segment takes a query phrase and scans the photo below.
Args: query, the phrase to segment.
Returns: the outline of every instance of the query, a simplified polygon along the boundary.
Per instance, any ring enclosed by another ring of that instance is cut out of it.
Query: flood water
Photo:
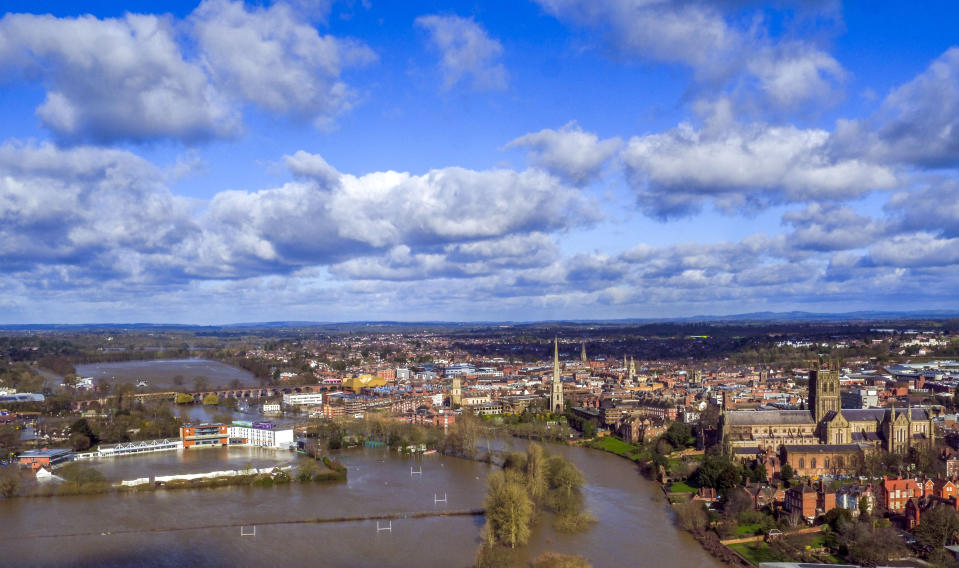
[[[178,388],[194,389],[196,377],[206,377],[208,387],[228,387],[233,380],[238,380],[242,386],[260,386],[251,373],[239,368],[216,361],[197,358],[193,359],[171,359],[85,364],[76,365],[76,374],[81,377],[89,377],[127,384],[135,384],[142,379],[147,381],[152,388],[175,388],[174,377],[183,376],[183,386]]]
[[[312,524],[267,524],[272,522],[384,513],[481,508],[490,465],[436,455],[412,459],[380,448],[342,451],[337,457],[349,468],[348,482],[337,484],[292,484],[268,488],[238,487],[198,490],[176,490],[117,495],[0,500],[0,550],[4,551],[5,565],[56,566],[371,566],[471,566],[478,543],[483,517],[441,517],[393,520],[391,531],[377,531],[377,521]],[[587,475],[586,503],[599,522],[589,533],[556,536],[546,522],[536,527],[527,553],[530,559],[547,550],[581,554],[596,566],[664,566],[718,568],[720,564],[705,553],[693,539],[672,526],[670,510],[657,486],[638,475],[630,461],[588,449],[551,446],[547,448],[572,460]],[[223,449],[118,458],[95,463],[110,479],[138,477],[158,473],[207,471],[298,459],[295,454],[251,449]],[[256,536],[243,536],[234,523],[256,525]],[[447,503],[433,503],[436,494],[447,496]],[[143,531],[130,534],[114,534],[122,530]]]

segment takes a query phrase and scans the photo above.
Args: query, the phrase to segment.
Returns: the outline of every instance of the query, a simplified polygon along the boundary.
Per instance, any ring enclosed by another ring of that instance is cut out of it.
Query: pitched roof
[[[724,415],[724,420],[726,425],[776,425],[780,424],[797,425],[811,425],[815,423],[813,417],[809,411],[803,410],[771,410],[763,411],[745,410],[743,411],[727,411]]]
[[[805,445],[784,445],[783,447],[787,453],[791,452],[796,453],[834,453],[857,452],[862,450],[857,444],[807,444]]]

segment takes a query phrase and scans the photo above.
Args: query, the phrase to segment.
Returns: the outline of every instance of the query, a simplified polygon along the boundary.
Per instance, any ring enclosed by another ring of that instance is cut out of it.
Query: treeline
[[[148,360],[181,359],[204,355],[206,351],[192,351],[186,346],[156,349],[128,348],[121,351],[117,350],[101,351],[97,350],[81,351],[69,357],[74,364],[111,363]]]
[[[536,443],[528,445],[526,453],[513,452],[507,455],[502,470],[491,473],[488,478],[488,489],[485,501],[486,524],[483,530],[484,542],[477,554],[477,567],[512,565],[514,549],[527,543],[533,527],[546,511],[552,514],[554,527],[557,531],[569,533],[588,529],[595,521],[594,517],[583,509],[582,488],[586,480],[577,467],[561,456],[551,455]]]
[[[75,368],[66,357],[55,355],[49,355],[43,357],[38,360],[38,366],[51,371],[56,374],[62,377],[66,377],[77,374]]]
[[[253,358],[249,358],[242,354],[222,350],[211,353],[206,353],[205,355],[220,362],[241,368],[251,373],[257,379],[261,381],[270,381],[273,377],[275,368],[271,362]]]

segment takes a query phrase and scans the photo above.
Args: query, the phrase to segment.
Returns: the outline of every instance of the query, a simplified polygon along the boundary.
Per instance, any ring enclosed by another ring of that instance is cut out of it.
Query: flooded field
[[[305,566],[470,566],[474,558],[484,518],[468,516],[393,520],[390,531],[377,531],[377,521],[289,524],[276,523],[326,517],[481,508],[490,465],[438,455],[412,458],[382,449],[360,449],[340,452],[336,457],[350,469],[346,484],[295,484],[273,487],[229,487],[213,489],[161,491],[122,495],[0,500],[0,546],[11,565],[52,566],[253,566],[264,565]],[[673,526],[669,509],[656,485],[638,476],[631,462],[588,449],[548,446],[574,461],[587,475],[586,503],[599,522],[591,531],[578,535],[556,535],[546,522],[536,527],[528,551],[529,558],[547,550],[581,554],[597,566],[670,566],[696,568],[718,568],[719,563],[703,552],[696,542]],[[147,470],[204,471],[298,457],[294,453],[232,449],[122,458],[94,463],[111,478],[145,475]],[[257,525],[256,536],[242,536],[238,524]],[[446,494],[447,503],[434,503],[434,496]]]
[[[251,373],[239,368],[215,361],[197,358],[191,359],[156,360],[109,363],[82,364],[76,366],[76,372],[81,377],[92,377],[96,379],[104,379],[121,383],[134,384],[141,380],[146,381],[151,387],[171,389],[177,387],[175,377],[182,377],[182,387],[193,390],[198,377],[202,377],[208,387],[227,387],[237,380],[241,386],[258,386],[259,384]]]

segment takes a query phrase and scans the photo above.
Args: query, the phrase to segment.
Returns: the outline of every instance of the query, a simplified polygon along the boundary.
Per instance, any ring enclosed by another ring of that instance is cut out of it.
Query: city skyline
[[[959,278],[959,48],[948,24],[956,8],[944,3],[919,10],[896,4],[780,3],[771,9],[752,4],[541,1],[487,6],[294,1],[256,3],[211,0],[195,2],[84,3],[10,1],[0,21],[0,267],[0,324],[130,322],[213,324],[260,321],[515,321],[673,317],[798,311],[819,312],[953,310]]]

